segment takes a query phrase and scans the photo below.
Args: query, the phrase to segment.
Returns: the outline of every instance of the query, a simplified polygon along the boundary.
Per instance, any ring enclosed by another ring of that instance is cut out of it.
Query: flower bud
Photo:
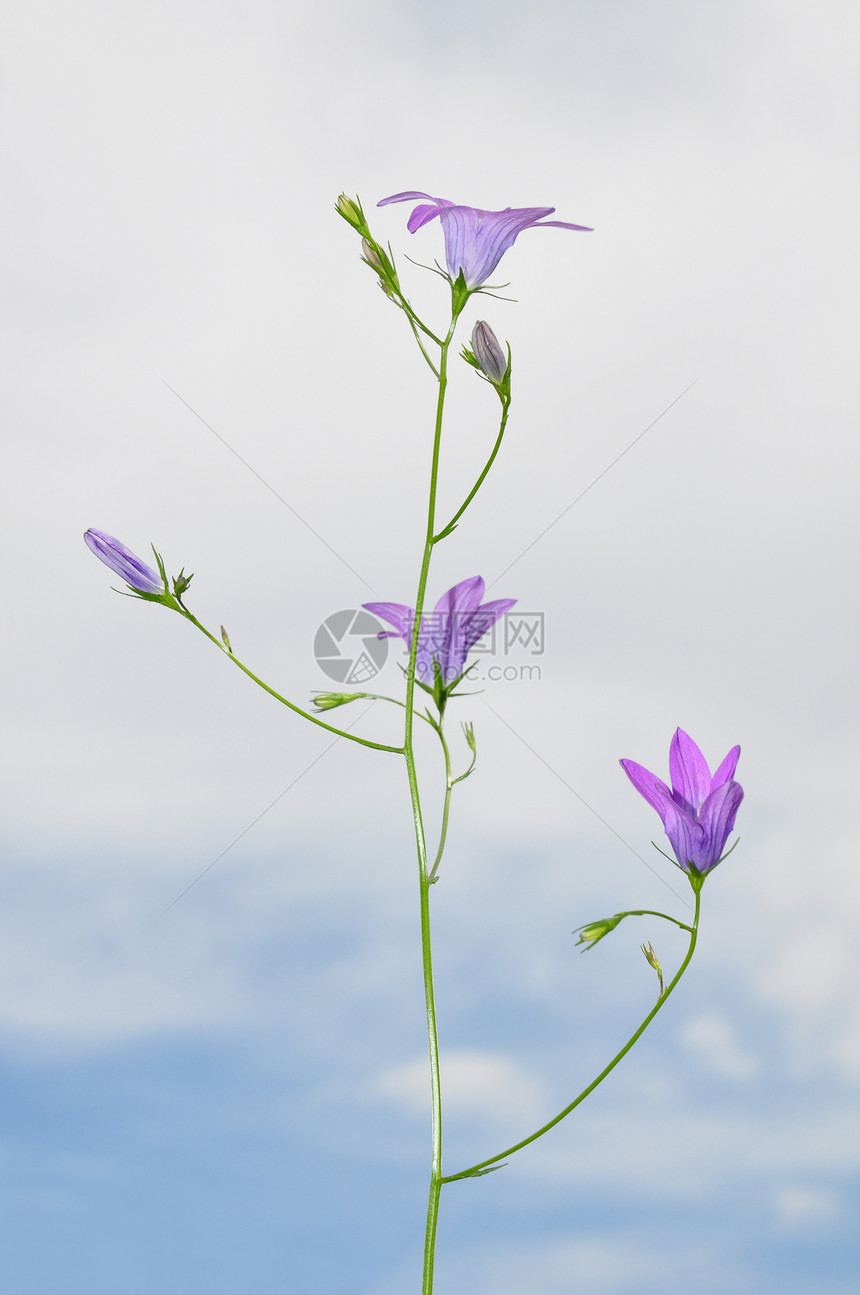
[[[617,914],[610,918],[599,920],[577,929],[573,934],[579,933],[578,944],[591,948],[617,926],[626,914]]]
[[[399,290],[397,275],[392,262],[383,249],[368,237],[363,237],[361,245],[362,258],[379,276],[378,282],[380,287],[389,298],[393,298],[395,290]]]
[[[346,693],[320,692],[313,697],[312,703],[318,711],[324,711],[335,708],[366,696],[366,693]]]
[[[377,250],[371,242],[365,236],[361,244],[363,257],[372,268],[381,273],[384,272],[384,266]]]
[[[187,590],[193,578],[193,573],[186,576],[183,567],[178,576],[174,577],[173,582],[174,592],[178,598]]]
[[[508,359],[492,329],[485,321],[476,321],[471,338],[472,349],[481,370],[493,385],[499,386],[504,380],[508,370]]]
[[[643,954],[651,967],[660,973],[661,967],[655,951],[652,944],[649,941],[648,944],[642,944],[640,947]]]
[[[167,592],[165,582],[159,574],[141,560],[119,540],[99,530],[91,529],[84,534],[85,542],[90,549],[102,562],[123,579],[133,592],[151,597],[163,595]]]
[[[664,992],[664,984],[662,968],[652,944],[649,941],[648,944],[642,944],[640,948],[648,963],[657,973],[659,985],[659,996],[662,997]]]
[[[365,218],[359,201],[348,197],[343,192],[336,201],[336,211],[354,228],[362,232],[366,227]]]

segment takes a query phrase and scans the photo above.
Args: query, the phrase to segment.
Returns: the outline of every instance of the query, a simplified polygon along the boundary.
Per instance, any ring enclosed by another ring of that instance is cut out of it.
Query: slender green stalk
[[[404,753],[403,748],[375,742],[330,725],[304,710],[280,694],[262,680],[216,637],[180,602],[179,607],[180,613],[194,625],[242,671],[271,696],[297,714],[323,729],[354,742],[373,749],[400,754]]]
[[[503,411],[499,431],[492,450],[484,467],[471,490],[462,504],[449,521],[435,537],[434,543],[449,535],[468,507],[483,483],[493,464],[501,446],[507,423],[511,401],[511,396],[502,396]]]
[[[454,786],[469,776],[475,767],[476,755],[473,750],[473,757],[469,767],[465,772],[457,777],[452,777],[450,751],[443,732],[441,719],[438,725],[433,719],[429,721],[438,734],[443,750],[445,763],[446,785],[438,847],[435,859],[428,875],[428,883],[432,884],[436,881],[439,868],[446,845],[451,798]]]
[[[420,915],[423,981],[431,1082],[431,1173],[426,1222],[422,1282],[422,1295],[432,1295],[436,1237],[442,1176],[442,1122],[439,1056],[432,960],[427,853],[413,743],[414,693],[419,636],[434,539],[437,491],[442,429],[447,382],[448,353],[458,318],[465,302],[454,299],[449,330],[441,345],[438,375],[438,389],[424,547],[415,604],[415,614],[407,673],[404,741],[403,746],[411,801],[419,871]]]
[[[404,306],[404,312],[406,315],[416,342],[419,347],[426,362],[437,379],[439,378],[439,372],[431,358],[421,338],[414,314]],[[441,345],[440,340],[433,337],[434,341]]]
[[[428,885],[435,882],[446,844],[451,798],[453,786],[450,752],[440,724],[437,729],[443,749],[445,764],[446,786],[438,846],[436,855],[431,869],[428,874]]]
[[[440,354],[439,383],[428,505],[428,521],[415,607],[415,615],[408,667],[404,748],[413,814],[419,873],[421,945],[427,1035],[431,1077],[431,1172],[426,1220],[422,1278],[422,1295],[432,1295],[442,1166],[442,1115],[438,1041],[432,960],[427,855],[413,745],[413,704],[417,655],[420,627],[433,544],[438,473],[444,403],[447,385],[447,364],[448,352],[456,320],[454,316]]]
[[[700,907],[700,888],[695,888],[695,914],[692,927],[684,927],[691,933],[688,951],[678,971],[656,1004],[622,1048],[590,1084],[570,1103],[552,1119],[532,1134],[496,1155],[482,1161],[459,1173],[444,1177],[442,1183],[452,1182],[459,1179],[478,1176],[536,1140],[558,1124],[596,1089],[626,1055],[663,1007],[689,965],[696,947]]]

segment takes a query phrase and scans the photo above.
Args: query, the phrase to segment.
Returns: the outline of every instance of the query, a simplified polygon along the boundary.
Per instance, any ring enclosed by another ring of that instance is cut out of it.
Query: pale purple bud
[[[141,560],[119,540],[99,530],[91,529],[84,534],[85,542],[95,555],[137,592],[147,594],[165,594],[164,582],[159,574]]]
[[[472,331],[471,342],[473,352],[481,370],[490,381],[497,386],[503,382],[508,369],[508,359],[491,327],[484,321],[477,321]]]

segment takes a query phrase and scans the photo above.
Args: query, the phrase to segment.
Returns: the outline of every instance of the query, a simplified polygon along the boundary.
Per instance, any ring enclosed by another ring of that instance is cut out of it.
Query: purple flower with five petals
[[[440,598],[433,612],[424,614],[419,635],[415,674],[426,683],[432,684],[435,678],[434,661],[438,666],[443,685],[451,685],[463,675],[467,655],[474,645],[517,600],[501,599],[481,604],[486,585],[480,575],[461,582],[450,589]],[[394,625],[394,630],[380,632],[379,637],[401,637],[409,648],[412,639],[415,611],[408,606],[394,603],[369,603],[363,605],[367,610]]]
[[[539,207],[522,209],[507,208],[501,211],[487,211],[457,204],[419,191],[406,191],[381,200],[378,206],[409,200],[427,199],[414,208],[407,223],[408,230],[413,233],[438,215],[441,221],[445,240],[447,268],[453,281],[462,271],[467,289],[475,290],[485,283],[506,251],[511,247],[520,233],[529,228],[554,226],[579,231],[591,232],[590,228],[566,222],[544,220],[556,209]]]
[[[706,874],[719,863],[728,837],[733,829],[736,815],[744,794],[741,785],[733,780],[740,752],[740,746],[733,747],[713,775],[698,745],[679,727],[672,738],[669,761],[672,786],[671,791],[662,780],[634,761],[622,759],[620,763],[636,789],[659,814],[679,865],[687,873]]]
[[[85,533],[84,538],[87,545],[96,556],[127,583],[136,592],[151,595],[164,595],[166,585],[160,575],[140,559],[119,540],[94,528]]]

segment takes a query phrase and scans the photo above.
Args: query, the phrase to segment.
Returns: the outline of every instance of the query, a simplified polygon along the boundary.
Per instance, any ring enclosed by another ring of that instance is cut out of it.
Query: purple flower
[[[487,211],[457,204],[418,191],[407,191],[382,200],[376,205],[381,206],[396,202],[418,199],[428,200],[414,208],[406,224],[411,234],[438,215],[441,220],[445,241],[447,267],[452,280],[456,280],[462,270],[467,289],[474,290],[484,284],[495,269],[503,255],[513,244],[520,233],[529,228],[551,226],[590,232],[590,228],[566,222],[544,220],[555,208],[505,209],[501,211]]]
[[[138,593],[161,595],[165,593],[165,584],[160,575],[146,564],[117,539],[99,530],[91,529],[84,534],[85,542],[94,554]]]
[[[620,763],[636,789],[659,814],[679,865],[686,872],[707,873],[719,863],[726,841],[734,826],[735,818],[744,793],[741,785],[733,780],[741,746],[734,746],[712,776],[697,743],[679,728],[672,739],[669,760],[672,791],[655,775],[631,760],[622,759]]]
[[[467,655],[473,646],[502,615],[516,603],[516,599],[501,599],[481,604],[486,585],[479,575],[454,586],[441,597],[432,613],[424,613],[419,636],[416,669],[417,676],[429,684],[435,679],[434,660],[438,665],[443,685],[449,685],[459,679],[463,672]],[[369,603],[362,606],[395,626],[394,631],[382,631],[378,637],[401,637],[409,647],[411,643],[415,613],[413,608],[395,603]]]

